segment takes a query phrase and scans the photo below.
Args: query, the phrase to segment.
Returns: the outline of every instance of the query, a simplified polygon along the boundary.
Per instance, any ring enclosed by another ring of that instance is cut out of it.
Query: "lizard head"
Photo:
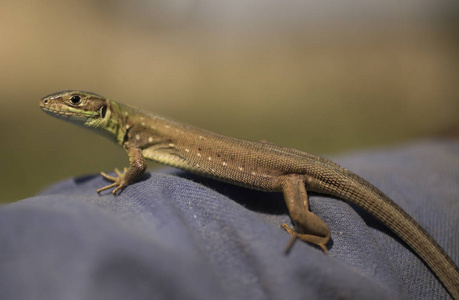
[[[40,101],[40,106],[43,111],[52,116],[79,125],[89,128],[102,135],[114,139],[118,143],[122,143],[124,139],[125,129],[120,110],[119,104],[104,97],[94,93],[72,90],[67,90],[45,96]]]
[[[101,96],[93,93],[80,91],[68,90],[48,95],[44,97],[40,100],[40,106],[42,110],[51,115],[58,118],[64,119],[73,123],[90,127],[94,127],[106,117],[108,104],[108,100]]]

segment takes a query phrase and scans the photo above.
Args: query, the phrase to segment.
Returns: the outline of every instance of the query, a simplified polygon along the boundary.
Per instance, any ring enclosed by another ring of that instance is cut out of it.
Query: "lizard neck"
[[[110,113],[111,114],[106,124],[106,130],[110,132],[114,136],[116,141],[119,145],[123,145],[126,133],[126,116],[124,115],[124,111],[122,105],[112,100],[108,100],[108,104]]]
[[[126,132],[125,119],[122,105],[114,101],[106,99],[107,105],[106,114],[103,119],[102,118],[97,126],[87,126],[89,127],[93,127],[97,133],[108,138],[121,146],[123,144]]]

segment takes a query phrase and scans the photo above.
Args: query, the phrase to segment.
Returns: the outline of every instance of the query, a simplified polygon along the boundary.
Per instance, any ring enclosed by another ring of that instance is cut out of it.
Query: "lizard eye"
[[[79,104],[81,101],[81,97],[77,95],[75,95],[71,97],[70,100],[72,103],[73,104]]]

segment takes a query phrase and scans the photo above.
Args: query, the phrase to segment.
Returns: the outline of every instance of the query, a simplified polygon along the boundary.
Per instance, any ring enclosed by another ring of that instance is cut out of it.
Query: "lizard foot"
[[[107,174],[103,172],[101,172],[101,174],[104,178],[113,182],[113,183],[103,187],[97,190],[97,194],[103,191],[108,189],[115,188],[112,192],[113,195],[116,195],[118,191],[122,190],[122,189],[128,185],[126,182],[124,174],[126,173],[127,169],[128,168],[124,168],[124,173],[122,173],[117,169],[115,169],[115,173],[117,174],[117,177],[114,177]]]
[[[326,243],[329,241],[330,237],[329,235],[323,237],[315,235],[308,234],[298,233],[293,229],[289,227],[286,223],[283,223],[280,227],[287,231],[292,237],[285,250],[285,253],[288,254],[293,246],[296,240],[299,239],[303,241],[317,246],[320,247],[325,254],[328,253],[328,249],[326,247]]]

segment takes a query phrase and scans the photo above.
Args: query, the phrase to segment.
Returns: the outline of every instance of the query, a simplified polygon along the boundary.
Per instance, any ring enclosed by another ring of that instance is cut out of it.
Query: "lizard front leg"
[[[147,166],[144,156],[142,154],[141,149],[137,148],[129,148],[127,142],[124,146],[128,153],[130,164],[129,168],[124,168],[124,172],[122,173],[116,169],[115,170],[117,177],[111,176],[101,171],[101,175],[105,178],[113,182],[113,183],[101,188],[97,190],[97,194],[107,189],[114,188],[111,194],[115,195],[125,187],[128,185],[138,181],[145,171]]]
[[[295,229],[291,229],[286,223],[282,224],[282,227],[293,236],[285,251],[288,253],[296,240],[299,239],[318,246],[326,253],[328,252],[326,245],[330,238],[330,230],[326,223],[321,218],[309,211],[308,198],[303,177],[298,175],[290,175],[285,178],[282,187],[284,198],[291,218],[295,226]]]

